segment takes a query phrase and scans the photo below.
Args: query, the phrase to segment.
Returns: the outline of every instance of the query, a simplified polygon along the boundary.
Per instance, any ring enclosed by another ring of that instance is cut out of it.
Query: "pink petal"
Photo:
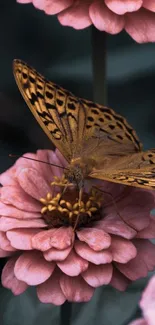
[[[115,261],[121,263],[126,263],[132,259],[137,255],[137,251],[136,248],[132,243],[132,242],[127,240],[120,237],[114,236],[112,236],[112,240],[111,247],[110,247],[112,254],[114,262]]]
[[[0,220],[0,231],[6,231],[17,228],[42,228],[46,227],[46,226],[43,220],[35,219],[37,220],[28,220],[30,221],[24,220],[20,220],[13,218],[5,217],[1,217]]]
[[[41,230],[37,229],[14,229],[16,230],[7,231],[7,237],[10,241],[12,246],[16,248],[16,249],[25,250],[31,250],[33,249],[32,244],[32,237]]]
[[[86,260],[91,262],[97,265],[102,264],[111,263],[112,261],[112,257],[111,253],[107,250],[103,250],[98,252],[96,252],[89,247],[86,243],[83,243],[79,241],[76,241],[74,246],[75,248],[76,253],[80,256]]]
[[[151,11],[155,12],[155,1],[153,0],[143,0],[143,7]]]
[[[112,213],[110,214],[102,220],[96,223],[96,227],[100,229],[103,229],[105,232],[123,237],[127,239],[131,239],[136,236],[136,231],[123,222],[119,217],[115,216]]]
[[[40,284],[44,282],[50,277],[54,270],[55,266],[55,264],[51,262],[48,262],[45,260],[40,252],[32,251],[34,252],[26,252],[21,255],[18,259],[15,264],[15,268],[14,269],[15,275],[19,280],[24,281],[29,285],[36,285]]]
[[[12,206],[6,205],[1,202],[0,203],[0,215],[3,216],[7,216],[18,219],[37,219],[42,217],[41,213],[40,212],[38,213],[29,212],[25,211],[22,211]]]
[[[110,281],[112,276],[113,269],[111,264],[101,265],[97,266],[97,265],[90,264],[87,270],[81,274],[84,280],[91,286],[96,288],[97,287],[102,286],[100,285],[105,285],[109,284]]]
[[[12,251],[6,251],[0,248],[0,258],[6,257],[14,255],[14,251],[10,250]]]
[[[39,171],[40,169],[44,178],[47,182],[48,183],[52,181],[53,181],[53,176],[55,176],[62,177],[63,171],[61,168],[52,166],[47,164],[41,163],[40,161],[39,166]],[[43,161],[60,166],[61,166],[61,162],[59,160],[57,156],[54,151],[48,150],[37,150],[37,159]],[[51,185],[51,190],[52,194],[54,192],[52,186]],[[51,179],[49,181],[49,175],[51,175]]]
[[[60,278],[60,286],[67,300],[73,302],[85,302],[89,301],[92,297],[95,289],[90,286],[83,280],[81,276],[74,277],[70,277],[66,275],[62,275]]]
[[[155,263],[155,247],[152,243],[147,240],[134,239],[133,242],[137,249],[137,256],[126,264],[117,263],[116,266],[126,277],[133,281],[134,281],[142,277],[148,276],[147,275],[148,271],[152,271],[154,269]]]
[[[40,212],[42,207],[42,206],[40,202],[38,202],[31,197],[20,188],[16,186],[12,186],[8,185],[10,186],[5,186],[0,189],[0,193],[1,201],[6,204],[10,204],[21,210],[25,210],[28,212]]]
[[[121,15],[126,14],[124,13],[136,11],[140,9],[143,3],[143,0],[105,0],[105,2],[109,9],[116,13],[116,14]]]
[[[25,4],[30,3],[33,1],[31,0],[15,0],[19,3]]]
[[[2,280],[2,285],[6,288],[11,289],[14,295],[18,295],[22,293],[26,290],[28,286],[25,282],[21,281],[20,281],[15,277],[14,272],[14,266],[16,262],[17,258],[18,257],[13,257],[6,263],[3,269],[1,278]]]
[[[143,259],[144,262],[147,267],[148,271],[153,271],[155,266],[155,245],[148,240],[134,239],[133,242],[137,249],[137,253],[138,257],[139,258]]]
[[[27,194],[38,200],[40,200],[40,198],[45,198],[48,192],[50,193],[51,192],[51,188],[44,179],[39,172],[34,169],[30,168],[25,168],[21,169],[21,167],[18,167],[17,172],[17,177],[20,185]],[[49,177],[50,179],[50,174]]]
[[[13,166],[1,174],[0,175],[0,182],[3,186],[7,186],[8,185],[13,186],[18,185],[18,183],[15,177],[16,169],[15,165]]]
[[[44,283],[37,286],[37,295],[39,299],[42,303],[51,303],[55,305],[61,305],[65,302],[66,298],[63,293],[59,283],[60,275],[61,273],[56,269],[50,278],[45,282]]]
[[[45,6],[45,2],[48,0],[44,1],[46,0],[32,0],[33,4],[37,9],[44,10]]]
[[[140,278],[148,276],[147,275],[148,271],[147,266],[143,263],[145,262],[137,257],[130,261],[126,264],[117,263],[116,266],[121,273],[122,273],[128,278],[133,281],[134,281]]]
[[[48,250],[52,247],[62,250],[67,248],[72,245],[72,244],[74,240],[74,235],[72,227],[63,227],[59,228],[54,228],[49,230],[43,231],[42,231],[33,237],[32,242],[33,248],[38,249],[42,251],[44,251]]]
[[[72,5],[74,1],[72,0],[47,0],[46,3],[47,3],[45,7],[45,13],[47,14],[51,14],[53,15],[58,13],[64,10],[65,9],[66,9]]]
[[[113,272],[111,282],[110,281],[111,286],[112,286],[118,290],[121,291],[125,291],[130,282],[130,280],[121,273],[115,268],[113,268]]]
[[[150,325],[142,318],[140,318],[128,324],[129,325]],[[154,325],[154,324],[153,323],[153,325]]]
[[[16,251],[10,244],[10,242],[6,236],[6,233],[0,231],[0,247],[2,250],[11,251]]]
[[[139,238],[154,239],[155,237],[155,221],[151,219],[150,220],[149,226],[145,228],[139,232],[137,233],[136,237]]]
[[[140,306],[142,309],[145,320],[147,321],[149,325],[154,325],[155,315],[155,276],[153,276],[150,280],[147,286],[142,295],[141,301],[140,302]]]
[[[91,25],[92,23],[91,19],[90,19],[88,10],[89,8],[89,2],[81,0],[82,1],[76,0],[75,0],[72,6],[67,9],[62,11],[59,15],[58,13],[58,18],[61,24],[65,26],[70,26],[76,29],[82,29],[87,27]]]
[[[79,256],[72,250],[69,255],[64,261],[60,262],[57,263],[58,267],[60,268],[62,272],[70,276],[77,276],[81,273],[85,271],[88,267],[88,261],[85,260]]]
[[[112,34],[116,34],[120,32],[124,27],[124,18],[123,16],[119,16],[114,13],[107,8],[103,1],[99,0],[100,1],[95,1],[90,5],[89,12],[90,17],[95,27],[101,31],[105,31],[108,33]]]
[[[131,14],[127,14],[126,19],[125,25],[125,29],[127,32],[136,42],[141,43],[151,42],[155,42],[155,16],[153,12],[148,11],[144,9],[140,9],[139,11]]]
[[[72,248],[72,246],[69,247],[63,250],[55,249],[56,248],[51,248],[47,251],[46,251],[43,253],[44,257],[47,261],[62,261],[66,259],[66,258],[69,254]]]
[[[81,242],[82,241],[83,241],[87,243],[92,249],[96,251],[101,251],[99,250],[105,249],[109,247],[111,243],[111,239],[110,235],[106,233],[106,232],[101,229],[93,228],[81,228],[80,231],[76,231],[76,233]]]

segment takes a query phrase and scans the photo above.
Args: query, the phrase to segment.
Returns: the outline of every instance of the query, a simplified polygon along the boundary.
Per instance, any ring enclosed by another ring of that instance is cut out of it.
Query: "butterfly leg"
[[[79,192],[79,196],[78,201],[79,210],[74,226],[73,231],[75,231],[79,221],[80,214],[80,210],[82,198],[83,192],[83,188],[84,187],[80,188]]]
[[[94,186],[92,187],[99,191],[105,194],[109,195],[110,198],[111,196],[112,202],[118,215],[123,222],[125,222],[123,218],[121,216],[117,208],[117,206],[115,202],[114,198],[112,194],[104,190],[102,190],[98,187]]]

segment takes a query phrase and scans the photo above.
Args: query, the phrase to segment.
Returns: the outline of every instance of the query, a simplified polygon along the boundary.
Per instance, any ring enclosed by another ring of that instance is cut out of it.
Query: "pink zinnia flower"
[[[152,192],[102,181],[103,190],[112,194],[116,208],[107,194],[100,195],[91,193],[92,183],[99,187],[99,181],[91,180],[90,184],[86,181],[83,203],[77,228],[73,231],[72,223],[76,221],[76,198],[78,197],[76,189],[70,188],[64,193],[60,201],[58,198],[62,189],[57,186],[50,186],[55,176],[62,177],[63,169],[35,161],[19,158],[14,165],[0,176],[0,181],[3,186],[0,189],[0,256],[9,258],[2,272],[2,283],[4,287],[11,289],[15,295],[21,294],[29,286],[37,286],[37,295],[41,302],[59,305],[63,304],[65,300],[80,302],[90,300],[96,288],[100,286],[109,284],[120,290],[125,290],[128,283],[147,275],[148,271],[153,270],[155,263],[155,246],[147,239],[155,237],[155,220],[150,215],[150,211],[154,206],[154,197]],[[58,151],[38,150],[36,154],[25,154],[28,157],[56,164],[60,166],[66,166],[65,160]],[[117,206],[120,216],[116,210]]]
[[[70,26],[76,29],[82,29],[94,24],[95,27],[101,31],[104,31],[111,34],[116,34],[120,32],[124,29],[137,43],[151,42],[155,41],[155,0],[17,0],[17,2],[22,3],[32,3],[37,8],[44,11],[47,14],[51,15],[58,14],[58,18],[61,24],[66,26]]]
[[[143,318],[138,319],[130,323],[129,325],[154,325],[155,323],[155,276],[153,276],[149,281],[149,282],[142,295],[140,302],[140,306],[142,310],[143,314]]]

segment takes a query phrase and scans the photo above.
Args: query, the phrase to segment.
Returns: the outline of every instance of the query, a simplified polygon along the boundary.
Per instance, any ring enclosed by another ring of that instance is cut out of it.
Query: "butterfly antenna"
[[[9,154],[9,157],[14,158],[23,158],[34,161],[39,162],[53,166],[63,169],[69,170],[68,169],[68,168],[57,165],[49,162],[44,161],[37,159],[32,158],[24,156],[17,155],[11,154]]]

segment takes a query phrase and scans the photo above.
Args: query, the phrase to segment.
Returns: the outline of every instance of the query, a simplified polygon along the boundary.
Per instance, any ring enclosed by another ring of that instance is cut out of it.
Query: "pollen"
[[[67,187],[65,191],[61,191],[54,196],[51,195],[51,193],[47,193],[46,197],[39,200],[43,205],[41,211],[42,217],[47,224],[48,228],[64,226],[70,226],[74,227],[76,224],[76,228],[81,226],[86,225],[93,221],[101,219],[101,210],[103,198],[100,192],[92,188],[89,193],[84,192],[82,196],[81,202],[78,202],[79,198],[79,192],[75,188],[73,189]],[[59,183],[59,179],[55,178],[56,181],[52,186]]]

